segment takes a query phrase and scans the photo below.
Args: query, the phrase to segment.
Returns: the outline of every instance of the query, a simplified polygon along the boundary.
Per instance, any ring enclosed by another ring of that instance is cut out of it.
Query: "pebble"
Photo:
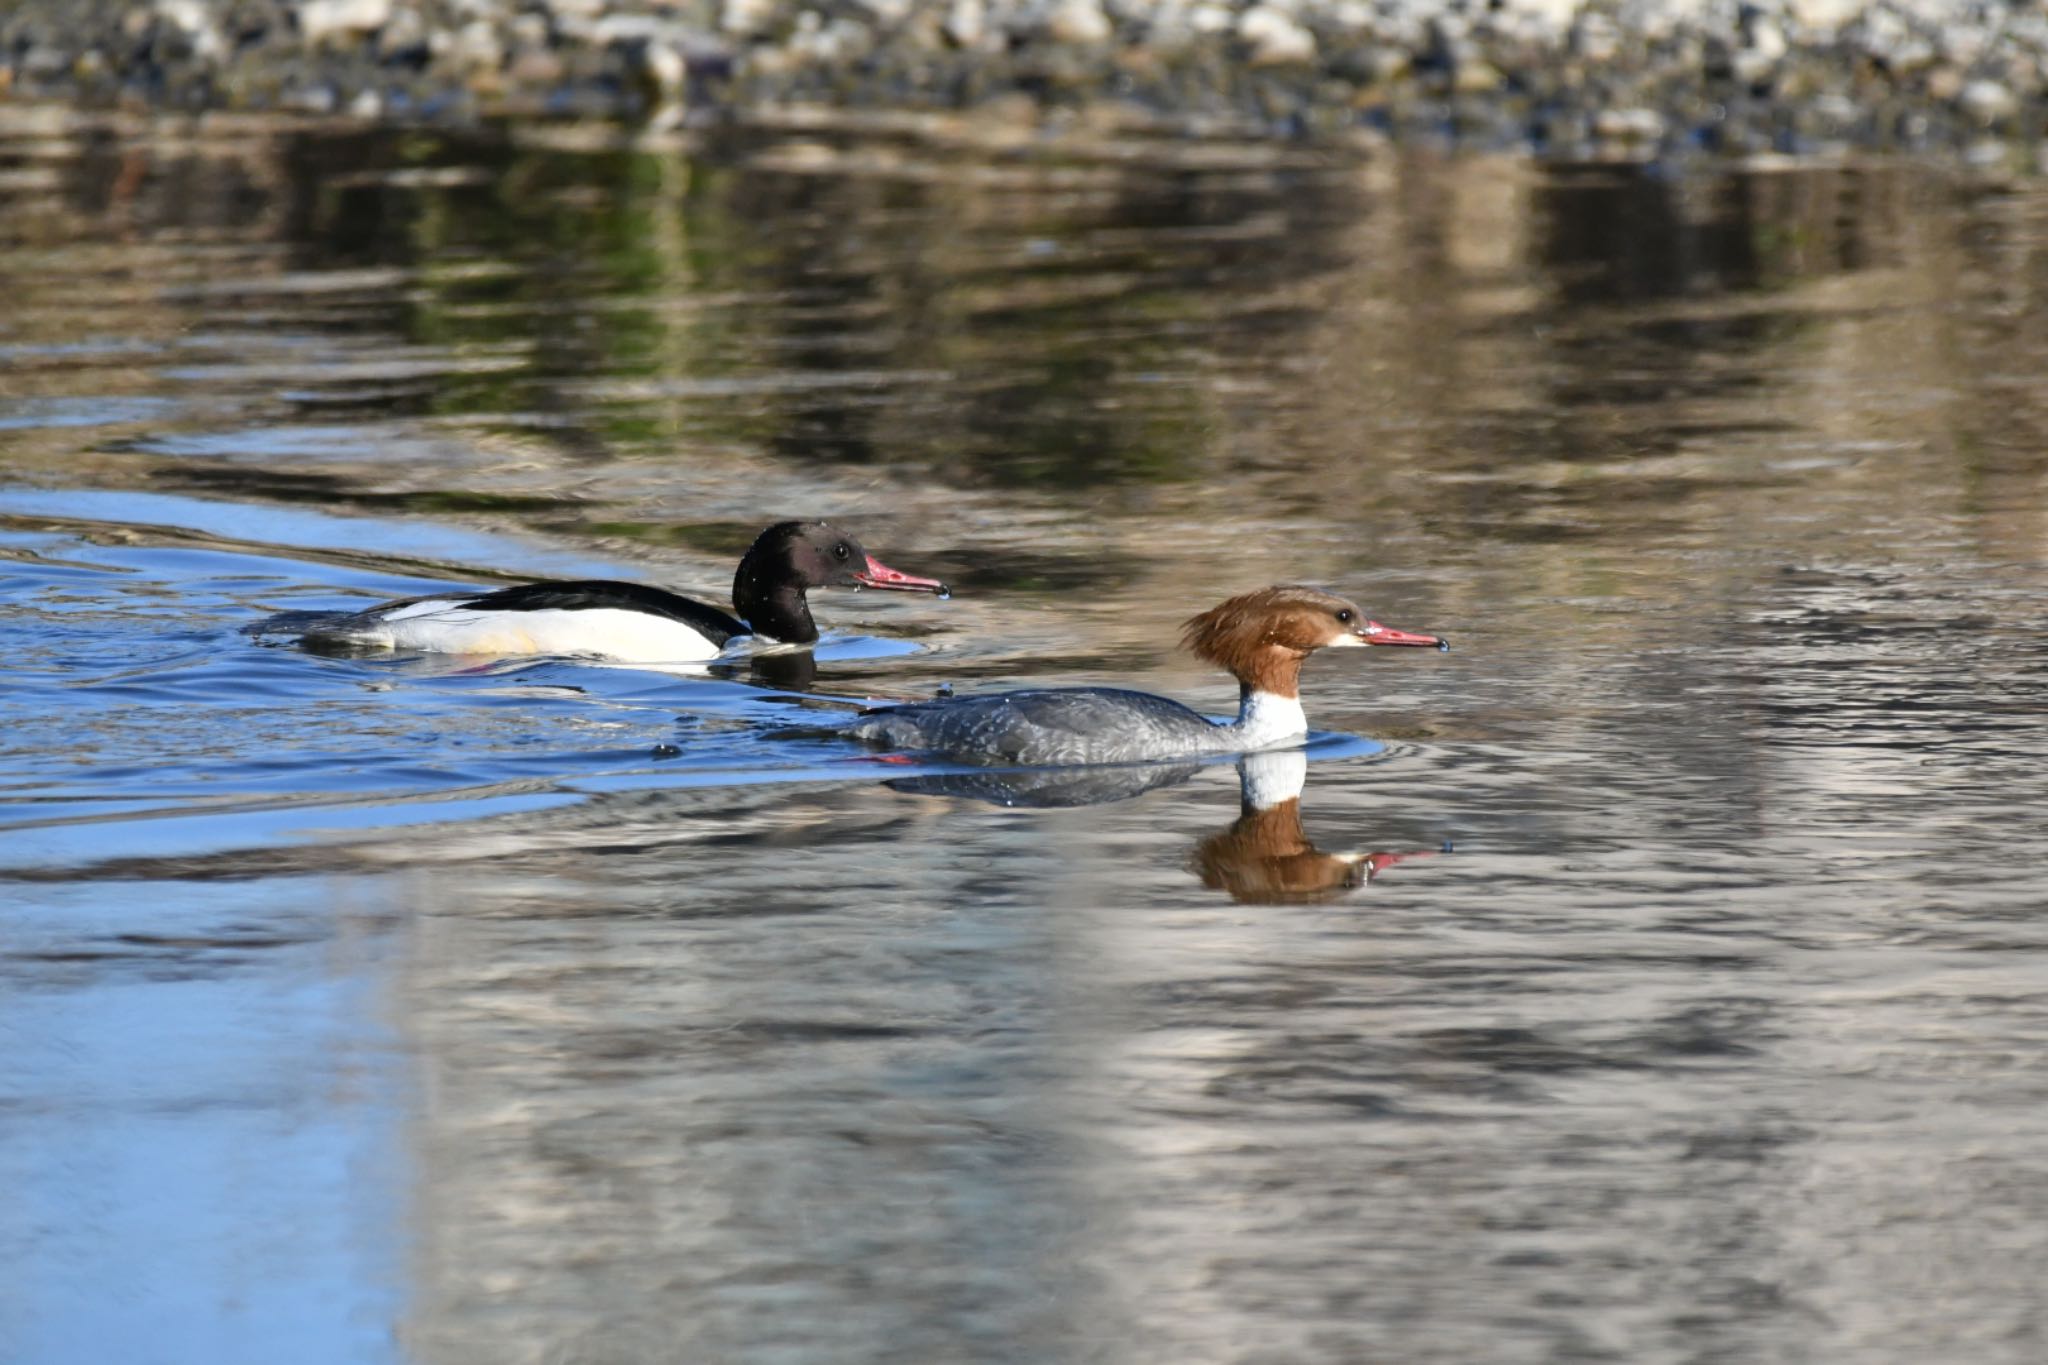
[[[805,10],[798,18],[796,28],[786,44],[792,54],[815,66],[829,66],[855,61],[873,51],[873,35],[868,27],[844,16],[825,21],[816,10]]]
[[[442,52],[457,71],[466,73],[493,70],[501,66],[505,58],[505,47],[496,27],[483,19],[472,19],[453,35]]]
[[[1620,51],[1620,28],[1610,16],[1601,12],[1588,12],[1577,16],[1569,31],[1568,42],[1570,50],[1576,55],[1592,62],[1604,63],[1614,60]]]
[[[391,0],[305,0],[298,8],[298,28],[308,46],[317,47],[332,40],[354,40],[379,29],[390,20],[392,9]]]
[[[1316,40],[1312,34],[1275,6],[1262,3],[1247,11],[1237,20],[1238,37],[1248,45],[1251,64],[1256,67],[1312,63],[1317,54]]]
[[[982,0],[953,0],[943,25],[943,32],[952,43],[961,48],[979,48],[989,33],[986,6]]]
[[[2010,117],[2018,111],[2020,101],[2004,86],[1992,80],[1975,80],[1963,85],[1956,98],[1958,110],[1981,126],[1988,126],[2000,120]]]
[[[724,33],[737,37],[751,37],[766,34],[777,18],[779,7],[775,0],[723,0],[719,15],[719,27]]]
[[[1107,42],[1115,30],[1099,0],[1054,0],[1045,19],[1044,31],[1055,43],[1089,45]]]
[[[1656,142],[1666,130],[1664,117],[1653,109],[1643,107],[1604,109],[1594,117],[1592,129],[1596,137],[1612,141],[1636,143]]]

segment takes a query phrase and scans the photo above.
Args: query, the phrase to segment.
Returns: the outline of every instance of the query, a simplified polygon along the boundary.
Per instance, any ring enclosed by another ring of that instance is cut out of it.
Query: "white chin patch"
[[[1363,647],[1370,643],[1366,639],[1350,632],[1345,632],[1331,641],[1328,647]]]

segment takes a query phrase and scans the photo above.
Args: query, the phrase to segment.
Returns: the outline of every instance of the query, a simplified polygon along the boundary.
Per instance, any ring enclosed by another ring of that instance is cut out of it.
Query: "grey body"
[[[971,762],[991,764],[1049,765],[1126,763],[1236,751],[1246,746],[1237,726],[1213,722],[1174,700],[1146,693],[1115,688],[1065,688],[1024,690],[884,708],[859,716],[847,730],[851,736],[883,747],[927,751]]]
[[[1390,629],[1368,618],[1354,603],[1321,590],[1293,585],[1279,585],[1236,596],[1187,622],[1183,640],[1197,656],[1230,672],[1240,683],[1239,711],[1235,721],[1215,722],[1168,698],[1129,690],[1099,687],[1026,690],[884,708],[859,716],[845,730],[852,737],[886,747],[923,751],[983,765],[1040,766],[1141,763],[1293,747],[1307,738],[1307,726],[1298,688],[1301,663],[1318,649],[1383,644],[1446,646],[1439,638]]]

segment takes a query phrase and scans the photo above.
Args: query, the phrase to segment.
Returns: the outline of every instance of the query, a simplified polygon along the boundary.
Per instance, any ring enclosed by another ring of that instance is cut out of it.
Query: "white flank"
[[[701,633],[682,622],[649,613],[615,608],[561,609],[514,612],[466,609],[456,600],[436,599],[410,604],[381,618],[394,649],[468,654],[581,656],[640,663],[692,662],[716,658],[722,651]]]

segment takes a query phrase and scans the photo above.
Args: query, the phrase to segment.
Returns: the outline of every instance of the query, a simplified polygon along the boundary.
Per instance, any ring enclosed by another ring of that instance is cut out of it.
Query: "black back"
[[[738,618],[703,603],[645,584],[603,580],[535,583],[506,588],[462,600],[466,607],[508,611],[618,609],[643,612],[679,621],[704,634],[718,648],[735,636],[759,633],[787,643],[810,644],[819,637],[804,594],[809,587],[858,585],[853,573],[865,567],[868,555],[858,541],[826,523],[789,521],[772,525],[760,534],[740,562],[733,587]]]
[[[558,582],[540,582],[505,588],[463,600],[464,607],[490,610],[521,611],[615,609],[640,612],[678,621],[702,633],[716,646],[722,647],[731,637],[752,633],[745,623],[713,607],[656,587],[621,581],[587,580]]]

